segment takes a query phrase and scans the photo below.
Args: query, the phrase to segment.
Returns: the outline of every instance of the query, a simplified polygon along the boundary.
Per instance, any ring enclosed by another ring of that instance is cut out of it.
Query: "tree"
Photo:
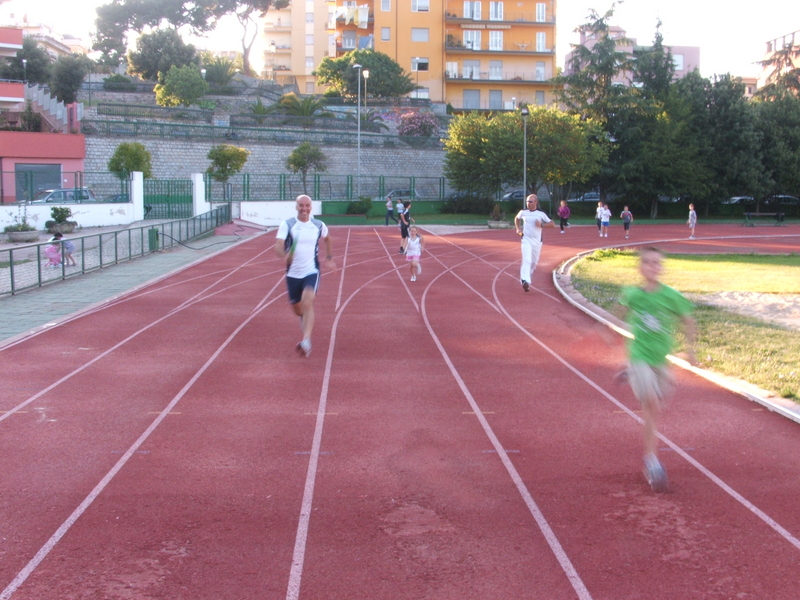
[[[491,194],[507,185],[519,185],[523,179],[523,124],[520,112],[505,112],[488,116],[472,113],[457,117],[451,122],[448,138],[445,142],[446,151],[444,173],[457,190]],[[597,172],[607,155],[606,145],[603,141],[602,131],[596,123],[552,108],[538,107],[530,109],[526,128],[528,134],[527,181],[532,191],[543,185],[562,185],[572,182],[584,182]]]
[[[237,19],[242,27],[242,36],[241,40],[242,52],[243,74],[250,76],[255,75],[250,64],[250,54],[259,30],[259,19],[263,19],[271,7],[280,10],[288,6],[290,0],[222,0],[219,4],[226,14],[233,14]]]
[[[289,93],[282,96],[277,103],[277,111],[290,116],[303,117],[322,116],[329,117],[334,115],[326,110],[327,106],[325,100],[308,96],[301,98],[293,93]]]
[[[149,80],[157,80],[160,72],[166,74],[173,67],[183,67],[189,65],[198,65],[199,61],[193,45],[184,43],[179,33],[171,29],[162,29],[140,36],[136,44],[137,50],[128,52],[128,73]]]
[[[377,98],[395,98],[408,94],[417,88],[408,74],[388,55],[371,50],[353,50],[337,58],[324,58],[314,73],[317,78],[318,83],[329,86],[336,93],[344,97],[357,98],[358,94],[359,78],[364,69],[368,69],[370,73],[368,81],[369,86],[368,91],[371,96]],[[361,85],[362,94],[366,93],[363,79]],[[352,67],[356,64],[361,64],[361,70]]]
[[[51,93],[67,105],[76,102],[78,92],[87,74],[91,72],[91,61],[87,58],[73,55],[60,57],[52,66],[50,85]]]
[[[203,62],[203,66],[206,70],[205,79],[209,84],[219,86],[225,86],[229,84],[236,73],[234,62],[226,58],[220,57],[213,57],[209,60]]]
[[[115,150],[107,165],[109,172],[113,173],[121,180],[127,180],[132,172],[142,172],[144,178],[152,178],[151,154],[142,143],[121,143]]]
[[[787,91],[797,96],[800,95],[800,62],[800,44],[785,44],[782,48],[775,50],[770,57],[758,63],[765,69],[772,69],[767,78],[766,84],[756,93],[760,98],[774,98],[780,95],[782,91]]]
[[[16,56],[5,58],[0,65],[0,79],[6,79],[24,81],[34,84],[46,84],[50,79],[50,68],[52,61],[46,51],[38,45],[33,37],[23,37],[23,48],[17,52]],[[23,67],[23,59],[27,61]]]
[[[770,99],[754,103],[756,126],[761,138],[761,156],[764,169],[764,183],[759,197],[774,193],[779,193],[796,195],[800,194],[800,99],[787,90]]]
[[[226,144],[223,144],[212,147],[207,156],[212,162],[206,171],[215,181],[227,183],[232,176],[240,172],[244,166],[250,154],[249,150]]]
[[[307,193],[307,175],[309,171],[319,172],[323,172],[327,170],[327,158],[319,147],[311,145],[309,142],[303,142],[293,151],[287,159],[286,164],[287,169],[294,173],[300,172],[302,181],[304,193]]]
[[[181,105],[188,107],[195,103],[207,93],[208,85],[195,65],[187,65],[182,67],[171,67],[169,71],[163,78],[163,83],[155,86],[156,102],[161,106],[177,106]]]

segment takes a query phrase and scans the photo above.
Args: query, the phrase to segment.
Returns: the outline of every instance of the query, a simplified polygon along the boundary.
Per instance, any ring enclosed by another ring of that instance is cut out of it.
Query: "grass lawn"
[[[696,354],[699,366],[742,379],[800,403],[800,332],[726,310],[699,303],[695,314],[698,324]],[[673,255],[666,258],[662,281],[684,293],[701,294],[729,291],[783,294],[800,294],[800,255]],[[637,256],[631,251],[600,250],[577,263],[571,272],[574,287],[589,300],[620,318],[625,311],[617,302],[622,286],[641,284]]]

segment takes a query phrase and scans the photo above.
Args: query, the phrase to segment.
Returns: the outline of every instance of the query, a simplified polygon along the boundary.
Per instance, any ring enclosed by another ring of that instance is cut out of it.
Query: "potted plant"
[[[501,212],[501,208],[499,203],[495,203],[491,214],[488,223],[489,228],[510,228],[511,224],[505,220],[505,213]]]
[[[52,220],[45,221],[45,226],[48,231],[53,234],[59,232],[63,234],[72,233],[77,225],[77,222],[68,220],[72,215],[71,209],[68,207],[51,207],[51,214]]]
[[[39,234],[35,227],[27,221],[27,206],[24,202],[19,205],[18,215],[13,217],[13,224],[5,226],[4,230],[10,242],[17,243],[36,242],[39,238]]]

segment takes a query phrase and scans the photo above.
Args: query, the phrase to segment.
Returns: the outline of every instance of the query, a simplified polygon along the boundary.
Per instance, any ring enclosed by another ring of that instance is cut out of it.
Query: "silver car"
[[[64,204],[91,202],[96,202],[98,201],[93,192],[88,188],[62,188],[62,189],[40,190],[29,203],[41,203]]]

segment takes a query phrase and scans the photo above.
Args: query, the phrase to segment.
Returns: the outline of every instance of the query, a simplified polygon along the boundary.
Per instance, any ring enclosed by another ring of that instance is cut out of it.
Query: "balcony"
[[[542,50],[536,50],[534,42],[524,43],[504,43],[502,47],[494,47],[490,48],[487,43],[484,47],[477,48],[467,47],[463,43],[454,41],[449,35],[445,47],[446,54],[501,53],[506,54],[530,56],[555,56],[555,48],[546,48]]]
[[[25,99],[24,83],[20,81],[0,80],[0,109],[6,110],[15,108],[19,104],[24,103]]]
[[[22,29],[4,27],[0,27],[0,57],[15,57],[18,50],[22,50],[23,33]]]
[[[445,72],[445,80],[450,83],[454,83],[474,81],[489,81],[500,84],[509,83],[543,83],[548,81],[553,77],[552,69],[537,70],[536,69],[529,71],[504,71],[500,73],[473,70],[457,73]]]
[[[555,16],[548,13],[544,19],[537,19],[536,12],[519,12],[515,13],[511,12],[504,13],[503,18],[499,19],[495,18],[483,18],[477,19],[470,17],[464,17],[447,11],[445,19],[447,23],[460,24],[475,23],[513,25],[555,25],[556,21]]]

